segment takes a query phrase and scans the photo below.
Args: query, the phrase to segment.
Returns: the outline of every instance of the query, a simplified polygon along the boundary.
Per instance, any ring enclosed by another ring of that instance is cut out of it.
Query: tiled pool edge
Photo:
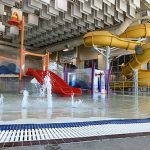
[[[0,148],[12,147],[21,146],[45,145],[57,144],[70,143],[78,142],[91,141],[98,141],[106,139],[124,138],[142,136],[150,136],[150,118],[145,118],[147,119],[129,119],[107,120],[94,121],[80,122],[59,123],[39,124],[20,124],[0,125]],[[19,136],[22,136],[22,140],[18,138],[18,141],[16,141],[15,137],[13,141],[11,136],[15,136],[17,133],[17,131]],[[33,134],[31,134],[31,132],[36,133],[35,130],[38,130],[38,136],[40,135],[40,138],[33,138]],[[58,136],[51,138],[47,138],[50,134],[52,135],[56,134]],[[9,142],[6,140],[9,136],[10,137]],[[32,138],[28,138],[26,137],[32,136]],[[10,131],[12,133],[9,135]],[[45,135],[46,132],[47,136],[47,137]],[[70,137],[70,133],[72,134]],[[116,131],[121,130],[118,132]],[[50,133],[53,132],[54,130],[54,133]],[[30,132],[30,136],[29,133],[28,132]],[[44,136],[44,138],[41,137]]]
[[[0,148],[4,148],[19,147],[26,146],[43,145],[51,145],[56,144],[54,145],[61,144],[71,143],[84,142],[100,141],[103,140],[108,139],[108,140],[120,138],[130,138],[146,136],[150,136],[150,132],[140,132],[142,133],[137,133],[121,134],[112,135],[96,136],[84,137],[74,138],[62,139],[48,140],[32,141],[15,142],[0,143]]]
[[[70,122],[58,123],[60,122],[56,123],[38,123],[22,124],[24,123],[16,124],[4,124],[0,125],[0,131],[5,130],[18,130],[31,129],[48,128],[57,128],[74,127],[86,126],[99,125],[116,124],[137,124],[146,123],[150,123],[150,118],[147,118],[143,119],[120,119],[106,120],[92,121],[88,121],[80,122],[82,121],[76,122]]]

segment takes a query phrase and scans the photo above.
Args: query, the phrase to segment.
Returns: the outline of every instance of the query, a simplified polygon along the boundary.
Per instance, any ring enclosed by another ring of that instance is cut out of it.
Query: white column
[[[134,69],[133,72],[133,91],[135,95],[138,95],[138,69]]]
[[[74,57],[73,61],[73,65],[77,66],[79,68],[80,59],[79,54],[79,47],[76,47],[75,59]]]
[[[106,70],[109,70],[110,68],[110,63],[109,59],[110,55],[110,47],[108,45],[106,48]]]
[[[109,82],[110,74],[109,75],[110,69],[109,71],[110,67],[110,59],[109,61],[110,55],[110,48],[108,45],[106,48],[106,53],[105,51],[106,55],[105,53],[106,59],[106,67],[105,80],[105,88],[107,92],[108,95],[109,93],[109,88],[110,90],[109,85],[110,80]]]
[[[98,69],[103,70],[107,69],[106,68],[106,60],[105,62],[106,58],[104,55],[100,54],[98,54]]]

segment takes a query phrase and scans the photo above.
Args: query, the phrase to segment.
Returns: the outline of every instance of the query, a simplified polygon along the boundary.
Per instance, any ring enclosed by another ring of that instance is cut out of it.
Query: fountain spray
[[[26,89],[25,91],[24,89],[23,94],[22,107],[23,108],[27,108],[28,100],[29,93]]]
[[[47,73],[47,74],[44,79],[44,84],[46,88],[47,96],[47,98],[48,108],[52,108],[52,95],[51,91],[52,87],[51,84],[50,73]]]

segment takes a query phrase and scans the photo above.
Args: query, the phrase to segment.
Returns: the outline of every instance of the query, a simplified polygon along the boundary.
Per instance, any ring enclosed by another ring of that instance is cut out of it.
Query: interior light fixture
[[[62,51],[69,51],[69,49],[67,48]]]
[[[7,11],[6,13],[4,10],[3,15],[7,15]]]
[[[69,51],[70,50],[70,46],[71,45],[67,44],[66,43],[65,48],[63,51]]]

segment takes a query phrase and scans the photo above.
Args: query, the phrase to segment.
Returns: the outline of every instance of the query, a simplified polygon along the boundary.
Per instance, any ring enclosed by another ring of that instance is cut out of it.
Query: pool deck
[[[97,141],[102,141],[107,139],[112,140],[112,139],[129,138],[141,137],[142,138],[146,136],[150,136],[150,118],[146,118],[148,119],[131,119],[109,120],[92,121],[78,122],[59,123],[33,124],[16,124],[0,125],[0,148],[21,147],[37,145],[54,145],[70,143],[77,143]]]

